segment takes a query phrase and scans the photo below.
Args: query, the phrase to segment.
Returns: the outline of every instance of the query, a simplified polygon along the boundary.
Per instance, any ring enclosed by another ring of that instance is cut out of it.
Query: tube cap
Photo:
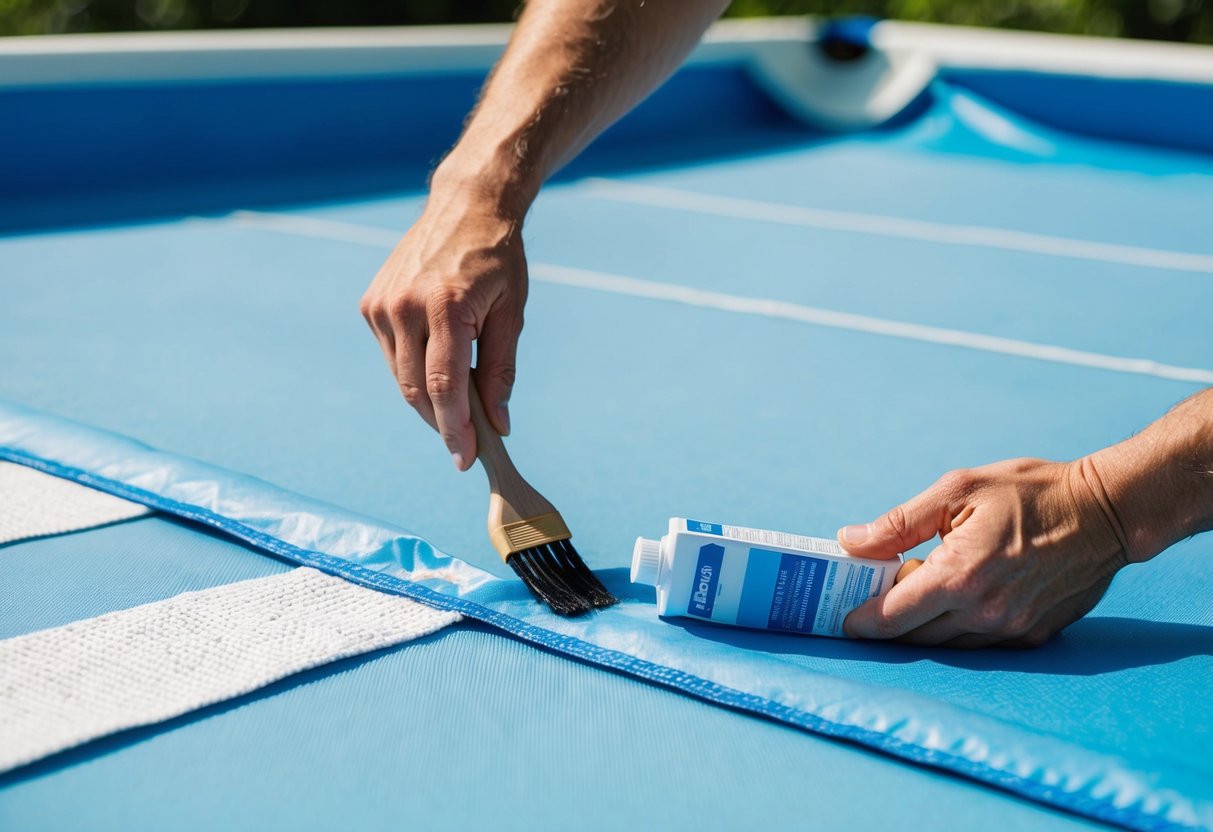
[[[631,582],[652,586],[657,585],[661,565],[662,553],[660,541],[638,537],[635,543],[631,568]]]

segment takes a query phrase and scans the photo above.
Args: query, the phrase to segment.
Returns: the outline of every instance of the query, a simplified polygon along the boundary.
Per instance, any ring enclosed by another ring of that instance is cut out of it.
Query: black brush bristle
[[[582,602],[561,583],[553,579],[547,566],[539,563],[541,555],[538,549],[529,549],[509,555],[506,561],[537,600],[548,605],[556,613],[563,616],[576,616],[589,611],[590,607]]]
[[[592,600],[593,606],[597,608],[605,608],[618,603],[618,599],[605,587],[597,576],[592,572],[573,546],[569,539],[555,541],[551,546],[559,551],[559,555],[578,580],[578,584],[582,589]]]
[[[528,588],[536,599],[546,604],[557,614],[568,617],[582,615],[594,609],[610,606],[617,601],[587,566],[568,540],[559,540],[552,543],[524,550],[510,555],[506,561]]]

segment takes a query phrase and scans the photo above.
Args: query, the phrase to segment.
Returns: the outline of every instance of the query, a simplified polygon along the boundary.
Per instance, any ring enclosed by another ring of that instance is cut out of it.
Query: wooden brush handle
[[[501,437],[487,417],[473,377],[469,376],[469,399],[471,418],[477,437],[477,457],[486,471],[491,495],[488,521],[489,531],[495,546],[503,556],[510,551],[519,551],[512,545],[501,542],[508,536],[502,530],[519,523],[539,523],[546,528],[549,523],[545,517],[556,513],[555,507],[523,479],[509,457]],[[566,529],[562,537],[569,537]]]
[[[502,437],[489,421],[476,385],[473,372],[469,376],[468,390],[471,420],[476,434],[477,446],[477,457],[485,469],[492,490],[497,491],[500,483],[521,478],[507,453]]]

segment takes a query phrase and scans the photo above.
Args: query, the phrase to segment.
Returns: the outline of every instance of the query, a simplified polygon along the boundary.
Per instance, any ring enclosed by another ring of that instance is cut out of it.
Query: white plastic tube
[[[658,615],[689,618],[742,627],[841,637],[846,615],[867,600],[885,593],[894,583],[901,561],[863,559],[847,555],[834,540],[675,518],[670,519],[669,533],[658,540],[638,538],[634,547],[631,581],[656,587]]]

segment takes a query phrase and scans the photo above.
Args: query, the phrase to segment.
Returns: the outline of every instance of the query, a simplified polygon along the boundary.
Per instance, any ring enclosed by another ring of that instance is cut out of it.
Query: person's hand
[[[510,432],[508,402],[515,378],[516,345],[523,325],[523,310],[527,293],[527,268],[520,234],[521,214],[486,204],[467,190],[440,194],[436,189],[420,218],[401,240],[361,298],[360,309],[374,333],[406,401],[440,434],[459,471],[468,469],[477,457],[475,433],[470,421],[468,382],[474,339],[477,343],[476,383],[487,415],[501,434]]]
[[[892,639],[915,644],[969,648],[993,645],[1037,646],[1089,611],[1104,594],[1114,574],[1128,562],[1123,536],[1097,475],[1087,458],[1066,464],[1024,459],[949,473],[924,492],[871,523],[840,529],[839,542],[854,556],[889,559],[939,535],[942,541],[917,569],[903,569],[899,582],[882,597],[870,600],[849,614],[843,627],[853,638]]]

